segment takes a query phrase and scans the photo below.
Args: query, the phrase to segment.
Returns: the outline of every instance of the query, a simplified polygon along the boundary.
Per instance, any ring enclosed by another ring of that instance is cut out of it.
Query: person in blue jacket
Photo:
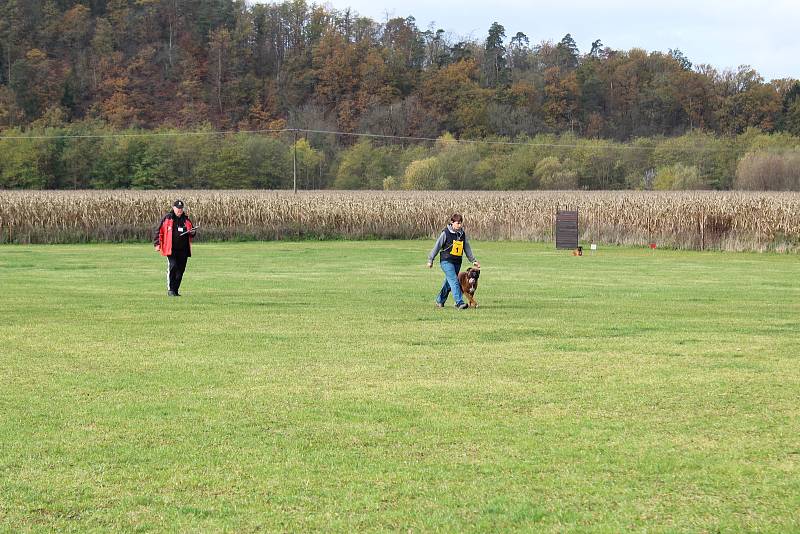
[[[456,309],[466,309],[470,306],[464,302],[458,278],[458,274],[461,266],[463,255],[466,255],[468,259],[476,268],[480,268],[480,264],[475,258],[463,227],[463,217],[455,212],[450,219],[450,224],[442,231],[428,256],[427,268],[431,268],[436,255],[440,255],[440,266],[445,275],[445,279],[439,294],[436,298],[436,307],[443,307],[448,295],[452,291]]]

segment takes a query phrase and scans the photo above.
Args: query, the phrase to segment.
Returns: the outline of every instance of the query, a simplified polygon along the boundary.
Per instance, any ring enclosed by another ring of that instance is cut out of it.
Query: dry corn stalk
[[[551,241],[553,237],[555,211],[559,209],[578,209],[581,240],[599,243],[641,245],[656,242],[661,246],[694,249],[753,250],[800,250],[800,193],[706,192],[420,192],[304,191],[296,194],[286,191],[136,191],[0,191],[0,242],[37,243],[150,240],[156,224],[177,196],[184,199],[195,222],[201,224],[206,239],[364,238],[369,237],[406,238],[433,237],[446,223],[451,212],[462,212],[472,239]]]

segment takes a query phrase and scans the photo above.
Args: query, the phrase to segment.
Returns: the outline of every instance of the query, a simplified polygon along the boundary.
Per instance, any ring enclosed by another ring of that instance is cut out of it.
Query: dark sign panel
[[[556,215],[556,249],[578,249],[578,210],[573,211],[558,211]]]

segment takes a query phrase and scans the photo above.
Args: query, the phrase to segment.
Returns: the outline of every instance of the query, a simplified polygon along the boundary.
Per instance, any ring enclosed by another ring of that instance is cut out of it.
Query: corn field
[[[510,240],[553,241],[555,214],[558,209],[578,209],[581,243],[644,245],[655,242],[658,247],[706,250],[797,252],[800,248],[800,193],[686,192],[443,192],[407,192],[303,191],[296,194],[289,191],[137,191],[123,190],[115,191],[0,191],[0,243],[56,243],[150,241],[158,222],[177,197],[186,201],[188,213],[199,228],[199,238],[210,240],[433,238],[446,224],[452,212],[462,212],[469,235],[475,240]]]

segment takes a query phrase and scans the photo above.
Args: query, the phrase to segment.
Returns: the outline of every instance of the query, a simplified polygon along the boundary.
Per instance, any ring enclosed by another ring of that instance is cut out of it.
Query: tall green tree
[[[505,34],[505,28],[495,21],[490,27],[487,38],[484,45],[484,60],[483,77],[485,81],[484,85],[487,87],[492,87],[496,88],[504,86],[508,83],[506,48],[504,44]]]
[[[559,67],[563,70],[572,70],[577,68],[579,63],[579,50],[576,43],[572,37],[571,34],[567,33],[558,44],[556,47],[558,53]]]

